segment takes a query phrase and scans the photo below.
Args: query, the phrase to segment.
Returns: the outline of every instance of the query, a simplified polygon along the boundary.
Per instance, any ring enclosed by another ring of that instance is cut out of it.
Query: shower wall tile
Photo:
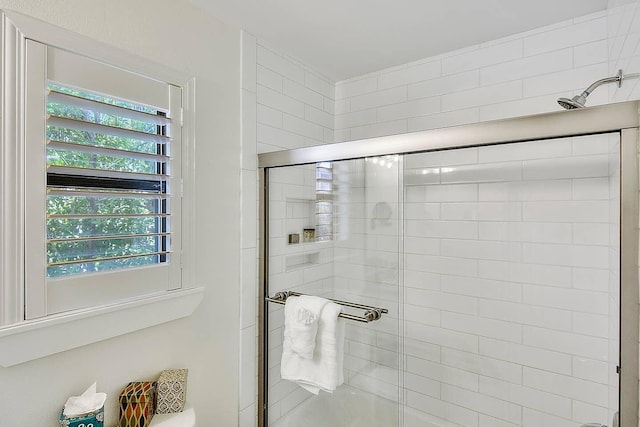
[[[481,222],[479,225],[479,237],[481,240],[494,241],[501,241],[549,243],[572,243],[572,224],[556,223],[547,223],[543,222],[539,223],[499,222]],[[514,250],[518,248],[514,247]]]
[[[572,269],[569,267],[550,265],[541,265],[479,260],[479,272],[478,276],[484,278],[527,283],[555,286],[566,287],[571,286],[572,280]]]
[[[443,112],[419,117],[412,117],[408,119],[408,128],[409,132],[414,132],[431,129],[447,127],[471,123],[479,121],[480,113],[480,108],[468,108],[463,110]]]
[[[258,85],[257,94],[257,98],[258,104],[269,106],[277,110],[300,117],[304,117],[304,103],[267,87],[266,86]]]
[[[484,105],[479,108],[479,116],[478,121],[488,121],[518,117],[555,111],[555,109],[549,106],[551,102],[555,103],[558,98],[563,97],[569,97],[574,96],[572,92],[568,90],[563,91],[541,96],[524,98],[502,103],[490,105]],[[594,104],[595,100],[589,99]]]
[[[408,84],[408,100],[414,100],[435,97],[440,95],[472,89],[476,88],[480,86],[480,74],[479,70],[473,70],[430,79],[423,78],[412,84]],[[409,111],[407,111],[405,118],[415,116]]]
[[[479,392],[502,400],[520,405],[528,406],[534,409],[542,411],[565,418],[571,418],[572,414],[572,402],[569,398],[541,391],[515,384],[487,377],[480,377],[480,387]]]
[[[489,146],[478,148],[479,158],[479,162],[492,164],[498,162],[504,162],[518,160],[529,160],[558,157],[564,157],[572,154],[571,147],[571,140],[567,139],[551,139],[551,140],[532,143],[513,144]]]
[[[334,82],[328,79],[322,77],[314,73],[309,72],[305,72],[304,85],[311,90],[324,96],[328,100],[335,100],[335,86]]]
[[[515,424],[500,420],[483,414],[479,414],[479,427],[514,427],[520,424]]]
[[[303,81],[305,71],[303,67],[285,58],[266,45],[263,41],[259,40],[257,50],[257,62],[264,67],[272,70],[293,81]]]
[[[607,386],[572,377],[560,375],[553,373],[525,367],[523,373],[523,384],[532,388],[569,397],[576,400],[596,405],[600,402],[607,402]]]
[[[573,268],[572,277],[573,287],[577,289],[581,289],[604,292],[609,292],[609,270],[589,268]]]
[[[341,100],[369,93],[377,92],[378,88],[378,77],[365,77],[367,78],[354,79],[336,83],[336,100]]]
[[[242,89],[242,118],[242,170],[255,170],[257,166],[257,149],[256,140],[257,126],[256,119],[257,115],[256,106],[256,93],[246,89]]]
[[[574,47],[574,66],[579,67],[596,63],[606,63],[608,59],[608,45],[607,40],[601,40],[589,43],[588,43]]]
[[[399,120],[397,121],[391,121],[362,126],[354,127],[350,128],[350,137],[352,140],[356,140],[369,138],[388,135],[393,135],[402,133],[406,133],[408,129],[406,120]]]
[[[255,403],[250,406],[240,411],[239,422],[239,427],[257,427],[257,412]]]
[[[441,383],[437,381],[417,375],[408,372],[405,376],[405,383],[404,385],[406,389],[414,391],[423,394],[436,398],[440,398]]]
[[[462,110],[468,108],[514,100],[522,97],[522,81],[510,81],[512,82],[500,83],[469,90],[442,95],[442,107],[442,112]]]
[[[452,294],[445,292],[439,292],[413,288],[406,288],[406,300],[423,307],[429,307],[434,309],[450,311],[459,313],[478,314],[478,302],[476,298],[463,295]]]
[[[384,106],[381,106],[377,111],[377,120],[384,122],[395,120],[402,120],[407,118],[410,116],[420,116],[438,113],[440,110],[440,97],[433,96],[431,97],[422,98],[406,102],[402,102]]]
[[[503,400],[493,398],[484,394],[469,391],[452,386],[447,385],[442,387],[442,399],[469,409],[509,422],[519,422],[521,419],[521,406],[512,404]]]
[[[499,339],[505,341],[518,343],[522,342],[522,326],[508,322],[449,312],[441,312],[441,326],[444,328],[473,334],[478,336]]]
[[[580,311],[601,314],[608,314],[608,302],[602,298],[603,294],[599,292],[566,288],[562,288],[524,284],[523,287],[523,303],[539,306],[556,308],[574,311]]]
[[[495,359],[508,361],[512,363],[516,363],[526,367],[538,368],[543,370],[567,375],[571,375],[572,371],[572,360],[570,355],[550,350],[524,345],[486,338],[480,338],[480,354]]]
[[[408,390],[406,398],[406,405],[413,408],[439,418],[448,420],[459,425],[470,427],[478,427],[478,416],[476,412],[454,404],[419,393]]]
[[[479,378],[477,374],[461,369],[444,365],[415,357],[408,356],[406,360],[406,370],[410,373],[434,380],[440,383],[445,382],[449,384],[458,386],[458,387],[474,391],[478,391]]]
[[[606,339],[586,336],[540,328],[525,326],[523,329],[523,343],[530,346],[555,351],[572,354],[582,357],[598,360],[606,360],[608,344]]]
[[[606,362],[599,361],[573,356],[573,376],[584,379],[605,384],[609,383],[609,367]]]
[[[522,204],[517,202],[477,202],[473,203],[441,203],[441,213],[442,219],[453,220],[466,220],[464,219],[479,221],[519,221],[522,216]],[[502,179],[495,179],[498,181],[502,181]]]
[[[471,334],[457,332],[445,330],[441,328],[424,325],[408,322],[406,322],[405,331],[406,336],[409,338],[459,350],[477,353],[478,349],[478,337]]]
[[[324,99],[323,95],[313,90],[307,88],[303,85],[291,80],[285,79],[283,82],[283,92],[285,95],[302,102],[306,105],[310,105],[319,108],[323,108],[324,104]]]
[[[380,107],[385,105],[394,104],[407,101],[407,86],[404,86],[382,90],[371,93],[353,97],[351,99],[351,111],[353,112],[371,108],[374,107]]]
[[[549,329],[571,331],[572,327],[572,311],[527,304],[514,304],[503,300],[487,299],[484,298],[479,300],[479,316],[488,318],[514,322],[518,324],[536,326]]]
[[[273,90],[279,93],[283,92],[283,82],[284,78],[276,72],[262,66],[258,64],[257,71],[257,83],[263,86]]]
[[[334,124],[334,116],[332,112],[315,108],[313,106],[305,105],[305,119],[310,122],[323,126],[325,132],[332,132]],[[332,142],[331,140],[326,142]]]
[[[546,73],[551,73],[569,69],[573,67],[573,53],[571,48],[531,56],[527,56],[521,59],[482,68],[480,71],[480,80],[482,85],[490,85],[505,81],[518,80]]]
[[[283,112],[279,110],[263,105],[257,105],[257,122],[262,124],[275,126],[281,128],[283,121]]]
[[[557,427],[580,427],[580,423],[574,422],[573,423],[564,418],[561,418],[556,416],[531,409],[525,407],[523,410],[522,419],[522,425],[542,426]]]
[[[256,351],[256,327],[253,325],[242,330],[240,338],[242,347],[241,362],[240,391],[240,398],[239,405],[242,410],[254,404],[257,391],[257,386],[255,381],[256,371],[255,357]]]
[[[605,419],[610,418],[606,407],[599,406],[578,401],[573,401],[573,420],[582,423],[587,423],[591,420],[596,419]]]
[[[379,88],[381,90],[409,84],[431,78],[435,78],[441,76],[441,61],[432,61],[424,63],[413,63],[407,64],[399,69],[395,70],[379,75],[378,82]]]
[[[442,239],[440,247],[440,255],[447,257],[467,258],[491,260],[499,260],[520,261],[520,245],[508,242],[472,240],[459,240]]]
[[[587,87],[593,82],[599,79],[604,75],[608,75],[608,67],[605,59],[600,59],[596,63],[583,66],[577,66],[574,59],[574,68],[568,67],[568,69],[548,74],[535,75],[524,80],[523,94],[525,98],[530,98],[538,96],[552,94],[570,90],[580,91]]]
[[[609,200],[609,182],[608,178],[586,178],[584,179],[575,179],[572,181],[573,187],[573,200]]]
[[[484,201],[518,201],[535,200],[539,201],[548,200],[567,200],[571,199],[572,185],[572,180],[553,180],[523,181],[504,183],[481,183],[479,186],[479,200]]]
[[[449,293],[462,295],[479,297],[494,300],[516,302],[520,302],[522,298],[522,294],[521,285],[510,282],[502,282],[498,281],[481,279],[473,277],[465,277],[449,275],[442,276],[442,280],[441,288]],[[481,307],[485,300],[480,299],[479,303]],[[487,316],[496,319],[500,317]]]
[[[607,38],[607,21],[606,16],[584,22],[578,22],[570,26],[553,30],[524,38],[524,55],[529,56],[560,49],[571,46],[574,46],[599,40],[603,40]]]
[[[596,155],[594,156],[584,156],[572,158],[557,158],[542,160],[531,160],[523,162],[523,179],[547,179],[570,178],[603,177],[607,177],[609,173],[608,168],[608,155]]]
[[[257,136],[259,153],[285,149],[289,149],[334,142],[334,133],[335,120],[334,116],[335,90],[334,82],[297,60],[282,53],[262,40],[258,40],[256,49],[257,59],[257,81],[256,90],[257,94],[258,128]]]
[[[601,315],[589,313],[583,313],[573,312],[573,332],[584,335],[605,338],[609,338],[609,319],[607,315]]]
[[[546,201],[542,202],[523,202],[523,220],[528,221],[532,221],[575,222],[590,222],[607,223],[609,218],[609,203],[605,201]]]
[[[455,152],[451,151],[441,151],[429,153],[418,154],[414,154],[410,156],[406,156],[404,160],[404,166],[406,170],[418,169],[421,170],[426,167],[437,167],[458,165],[473,164],[478,163],[478,148],[472,148],[470,149],[459,150]]]
[[[442,64],[443,74],[452,74],[473,69],[484,67],[499,63],[507,62],[516,59],[521,58],[523,53],[523,40],[515,40],[495,45],[482,48],[458,55],[443,59]]]

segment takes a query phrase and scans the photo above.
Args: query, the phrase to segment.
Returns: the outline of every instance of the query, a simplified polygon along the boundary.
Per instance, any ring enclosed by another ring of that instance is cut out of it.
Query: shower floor
[[[274,423],[272,427],[366,427],[379,426],[394,427],[399,425],[399,408],[397,403],[364,391],[348,386],[341,386],[333,394],[323,393],[306,400]]]

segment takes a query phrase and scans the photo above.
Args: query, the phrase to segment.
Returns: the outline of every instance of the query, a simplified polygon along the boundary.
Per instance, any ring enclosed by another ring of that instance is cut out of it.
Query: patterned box
[[[71,417],[64,416],[64,408],[61,413],[59,423],[59,427],[81,427],[88,426],[99,427],[103,427],[104,415],[104,406],[99,409],[95,411],[88,413]]]
[[[157,398],[156,413],[161,414],[180,412],[184,409],[186,399],[187,379],[188,369],[172,369],[162,371],[157,382]]]
[[[154,414],[155,405],[156,383],[146,381],[144,382],[130,382],[122,391],[119,398],[120,404],[120,416],[119,427],[148,427]]]

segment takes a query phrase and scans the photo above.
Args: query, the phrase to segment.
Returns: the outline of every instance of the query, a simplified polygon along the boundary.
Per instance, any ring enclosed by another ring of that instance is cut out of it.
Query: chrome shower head
[[[576,95],[572,99],[564,98],[559,98],[557,101],[559,105],[568,110],[572,109],[585,108],[586,96],[580,95]]]
[[[615,76],[598,80],[592,84],[579,95],[575,96],[571,99],[565,98],[559,98],[557,102],[559,105],[568,110],[573,109],[584,108],[586,103],[586,99],[599,85],[610,83],[617,83],[618,87],[621,87],[624,77],[636,77],[636,75],[624,76],[623,71],[618,69],[618,72]]]

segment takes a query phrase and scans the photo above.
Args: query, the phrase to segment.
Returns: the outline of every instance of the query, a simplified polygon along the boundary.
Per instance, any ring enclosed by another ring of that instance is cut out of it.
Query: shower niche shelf
[[[311,266],[320,264],[320,252],[308,252],[306,253],[302,253],[289,255],[285,257],[285,269],[287,272],[305,268]]]
[[[314,243],[315,239],[316,207],[316,199],[286,198],[286,209],[285,228],[287,232],[287,244],[291,246],[303,244]]]

